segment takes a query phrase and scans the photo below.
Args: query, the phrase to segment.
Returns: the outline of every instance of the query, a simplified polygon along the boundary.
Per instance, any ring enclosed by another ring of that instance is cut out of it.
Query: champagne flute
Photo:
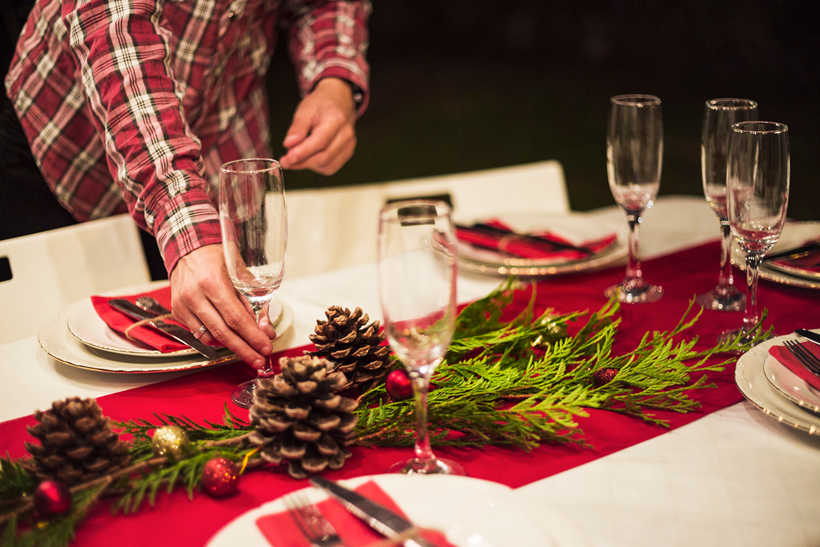
[[[753,337],[753,332],[758,322],[757,305],[757,290],[759,266],[764,255],[778,240],[785,222],[789,190],[790,166],[788,127],[780,123],[756,121],[746,121],[733,124],[729,142],[727,173],[727,204],[730,227],[733,236],[745,254],[747,281],[746,306],[742,326],[737,330],[724,332],[720,336],[720,341],[730,340],[740,336],[742,341],[749,342]]]
[[[638,238],[642,212],[651,207],[659,189],[662,162],[663,136],[661,102],[659,98],[651,95],[621,95],[611,98],[607,134],[607,169],[610,188],[616,201],[625,210],[629,227],[628,260],[625,277],[620,284],[609,287],[604,293],[610,297],[617,293],[619,301],[625,303],[647,303],[659,300],[663,294],[662,287],[650,284],[643,278],[638,251]]]
[[[223,165],[220,173],[219,196],[219,215],[227,270],[234,287],[250,304],[258,324],[265,330],[270,326],[268,311],[273,295],[280,285],[284,271],[287,236],[287,216],[282,173],[279,163],[273,159],[256,159],[235,160]],[[232,402],[243,408],[249,408],[253,403],[258,378],[273,374],[270,360],[265,367],[259,370],[257,378],[237,386],[232,393]]]
[[[390,471],[411,474],[465,474],[460,465],[451,461],[436,458],[431,450],[427,420],[427,399],[430,379],[436,367],[443,361],[455,329],[456,309],[456,274],[455,240],[450,208],[443,202],[424,200],[412,200],[392,203],[381,209],[379,223],[379,279],[380,297],[386,334],[391,346],[408,371],[414,390],[416,427],[415,458],[392,465]]]
[[[719,218],[721,230],[721,247],[720,270],[717,287],[708,292],[698,295],[696,302],[707,309],[722,311],[742,311],[745,307],[745,294],[734,286],[732,266],[730,259],[731,247],[731,231],[729,223],[726,202],[726,171],[728,143],[732,125],[738,122],[758,119],[758,107],[756,102],[747,99],[726,98],[707,101],[705,105],[701,144],[702,179],[705,196],[710,206]]]

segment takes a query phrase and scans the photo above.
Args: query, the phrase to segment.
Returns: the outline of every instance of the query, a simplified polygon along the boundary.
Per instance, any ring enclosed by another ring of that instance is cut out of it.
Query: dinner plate
[[[820,222],[809,221],[805,222],[792,221],[786,223],[780,238],[773,248],[767,254],[773,255],[777,253],[801,246],[807,241],[820,237]],[[771,281],[799,288],[820,289],[820,279],[789,274],[785,271],[774,268],[765,258],[760,267],[759,273],[761,278]],[[732,247],[732,263],[745,271],[745,255],[734,241]]]
[[[765,341],[741,356],[737,363],[735,373],[735,382],[746,399],[767,415],[784,424],[812,434],[820,434],[820,416],[802,409],[775,389],[767,378],[764,369],[764,365],[769,355],[768,351],[771,346],[782,343],[788,339],[796,339],[796,335],[790,334]]]
[[[150,346],[136,340],[129,339],[123,334],[109,327],[98,315],[90,298],[80,302],[74,309],[68,319],[67,326],[69,330],[81,343],[98,350],[124,355],[128,355],[149,358],[180,358],[191,355],[200,355],[195,349],[188,349],[172,352],[164,353]],[[268,311],[275,331],[281,321],[285,319],[285,309],[279,297],[275,295]],[[128,294],[138,294],[143,291]],[[163,281],[160,285],[168,283]],[[117,296],[109,294],[104,296]],[[122,290],[117,292],[122,295]]]
[[[820,272],[816,272],[796,267],[790,266],[787,263],[770,261],[765,264],[769,269],[784,273],[791,276],[804,278],[816,281],[820,281]]]
[[[45,352],[56,360],[74,367],[109,373],[134,374],[155,373],[189,370],[218,365],[238,360],[236,355],[222,348],[220,357],[214,360],[207,360],[197,353],[181,356],[170,354],[166,357],[130,355],[120,354],[99,350],[81,343],[69,330],[67,324],[69,318],[84,301],[81,301],[65,308],[43,325],[38,332],[38,342]],[[293,325],[294,314],[290,305],[283,301],[283,317],[275,329],[279,338]],[[135,290],[126,294],[134,294],[143,291]]]
[[[341,482],[350,487],[355,487],[369,480],[376,482],[402,509],[414,524],[443,532],[451,543],[459,547],[504,547],[508,546],[555,547],[587,544],[584,540],[559,517],[540,507],[537,513],[530,507],[511,489],[498,483],[465,477],[441,475],[426,476],[391,474],[361,477]],[[254,522],[260,517],[285,510],[282,497],[243,514],[222,528],[207,544],[211,547],[271,547]],[[328,496],[314,488],[305,488],[305,492],[314,503],[324,500]]]
[[[542,276],[554,276],[593,270],[609,266],[626,256],[628,247],[621,237],[621,224],[606,223],[591,219],[583,214],[569,214],[561,215],[527,214],[501,215],[497,217],[517,233],[532,233],[548,231],[554,231],[570,236],[570,240],[597,239],[612,233],[620,235],[611,245],[582,259],[551,258],[535,259],[511,257],[489,249],[485,249],[459,242],[458,247],[459,268],[464,271],[497,275]],[[482,220],[472,219],[462,224],[468,224]]]
[[[790,400],[809,411],[815,413],[820,413],[820,393],[773,356],[769,355],[764,364],[763,370],[766,377],[770,383],[777,391]]]

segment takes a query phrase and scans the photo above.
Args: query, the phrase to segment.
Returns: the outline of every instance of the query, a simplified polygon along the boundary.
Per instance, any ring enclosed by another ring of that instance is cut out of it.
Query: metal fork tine
[[[318,547],[325,547],[344,546],[335,530],[316,505],[309,500],[303,491],[297,491],[285,497],[283,502],[302,533],[312,544]]]
[[[816,374],[820,375],[820,363],[814,355],[809,352],[800,344],[791,340],[787,340],[785,343],[786,347],[798,361],[806,367],[810,371]]]

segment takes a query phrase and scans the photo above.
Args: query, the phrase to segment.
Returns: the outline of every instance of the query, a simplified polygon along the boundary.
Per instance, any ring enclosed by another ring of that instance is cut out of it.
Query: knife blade
[[[210,360],[214,360],[218,358],[218,354],[215,348],[207,345],[195,338],[191,332],[177,325],[172,324],[159,320],[155,320],[153,314],[144,310],[127,300],[118,298],[108,301],[111,306],[132,318],[139,320],[151,320],[146,323],[159,332],[176,340],[192,348]]]
[[[337,500],[352,514],[362,520],[375,530],[389,539],[401,541],[405,547],[434,547],[436,546],[417,535],[404,539],[407,533],[416,527],[410,521],[372,500],[363,496],[355,491],[342,486],[321,476],[315,476],[310,479],[311,484],[328,492],[333,498]]]
[[[491,235],[515,237],[520,240],[552,245],[557,250],[568,250],[577,251],[586,254],[593,254],[592,250],[586,247],[573,245],[569,243],[564,243],[532,234],[522,234],[512,231],[510,231],[483,223],[476,223],[470,226],[456,224],[455,228],[468,231],[471,230]]]
[[[780,259],[795,259],[815,252],[820,251],[820,242],[814,241],[806,244],[800,247],[790,249],[771,255],[765,256],[764,261],[770,261]]]
[[[811,331],[804,329],[796,329],[795,332],[800,335],[813,342],[820,345],[820,334],[815,333]]]

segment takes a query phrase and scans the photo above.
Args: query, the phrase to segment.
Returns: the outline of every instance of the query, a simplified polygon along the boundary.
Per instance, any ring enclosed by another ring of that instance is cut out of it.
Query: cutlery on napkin
[[[792,372],[816,390],[820,391],[820,376],[815,375],[799,362],[795,356],[783,345],[774,345],[769,348],[769,353]],[[806,342],[802,342],[801,346],[820,360],[820,345],[810,341]]]
[[[340,503],[333,499],[327,499],[317,504],[322,513],[331,523],[347,546],[352,547],[363,547],[375,545],[396,545],[390,542],[383,543],[384,537],[362,521],[347,511]],[[260,517],[256,520],[257,527],[272,547],[310,547],[309,543],[303,536],[297,525],[287,511],[283,511]],[[405,518],[407,518],[392,498],[373,481],[368,481],[356,488],[356,492]],[[441,532],[421,528],[421,534],[426,542],[436,547],[454,547]]]
[[[766,257],[764,260],[770,263],[808,272],[816,273],[820,273],[820,241],[810,241],[800,247],[781,252],[771,256]]]
[[[523,258],[538,259],[552,258],[569,260],[582,259],[607,247],[613,243],[617,236],[613,233],[597,238],[579,241],[570,239],[567,235],[552,231],[544,231],[520,234],[499,219],[491,219],[482,223],[476,223],[470,226],[456,225],[456,237],[462,241],[478,247],[495,250],[511,255]]]

